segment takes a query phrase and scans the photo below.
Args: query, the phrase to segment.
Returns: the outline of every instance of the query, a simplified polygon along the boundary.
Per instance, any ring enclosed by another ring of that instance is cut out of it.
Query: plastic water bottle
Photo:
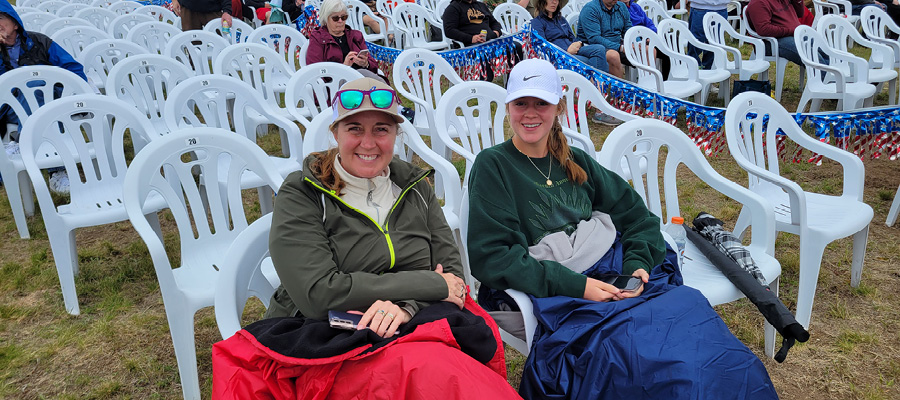
[[[684,220],[682,217],[672,217],[671,222],[665,227],[665,231],[674,239],[677,247],[679,268],[683,265],[684,253],[686,242],[686,233],[683,226]]]
[[[230,25],[226,20],[222,20],[222,33],[226,35],[230,35]]]

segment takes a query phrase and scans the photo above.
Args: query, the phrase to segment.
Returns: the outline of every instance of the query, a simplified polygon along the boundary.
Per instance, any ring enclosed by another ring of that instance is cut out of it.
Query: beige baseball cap
[[[333,116],[333,121],[330,126],[332,130],[338,122],[350,116],[366,111],[380,111],[391,116],[397,124],[401,123],[406,120],[398,114],[398,98],[396,92],[392,87],[383,81],[371,78],[360,78],[346,83],[341,87],[339,92],[346,90],[359,90],[364,92],[381,89],[388,90],[394,93],[394,103],[388,108],[384,109],[375,107],[369,95],[364,96],[359,107],[352,109],[346,109],[336,95],[332,102]]]

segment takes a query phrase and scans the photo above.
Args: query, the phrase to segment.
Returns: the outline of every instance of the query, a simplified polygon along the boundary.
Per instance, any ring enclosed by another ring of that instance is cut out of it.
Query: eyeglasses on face
[[[345,14],[346,15],[336,16],[331,16],[331,20],[334,22],[342,21],[346,21],[349,17],[349,15]]]
[[[365,96],[368,96],[373,106],[379,109],[387,109],[394,105],[395,99],[395,93],[393,90],[385,89],[364,90],[350,89],[338,91],[335,96],[337,100],[344,109],[349,110],[357,109],[361,106]]]

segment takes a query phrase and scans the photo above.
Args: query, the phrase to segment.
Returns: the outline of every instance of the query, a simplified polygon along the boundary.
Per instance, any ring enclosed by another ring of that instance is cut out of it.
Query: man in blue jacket
[[[619,78],[624,76],[623,62],[627,63],[624,53],[623,40],[625,32],[632,27],[629,11],[626,6],[617,0],[594,0],[585,5],[580,14],[577,30],[578,40],[586,44],[578,54],[588,57],[592,55],[582,53],[588,49],[599,51],[600,47],[592,45],[600,45],[605,52],[610,74]]]
[[[45,35],[37,32],[25,31],[24,26],[18,14],[7,0],[0,0],[0,75],[15,68],[22,66],[39,65],[51,65],[60,67],[68,70],[87,80],[83,70],[83,66],[79,63],[60,46]],[[4,104],[0,108],[0,134],[5,139],[9,139],[11,143],[7,145],[7,153],[18,153],[18,134],[21,130],[19,119],[10,107]],[[51,174],[51,189],[62,192],[68,192],[68,181],[64,170]]]

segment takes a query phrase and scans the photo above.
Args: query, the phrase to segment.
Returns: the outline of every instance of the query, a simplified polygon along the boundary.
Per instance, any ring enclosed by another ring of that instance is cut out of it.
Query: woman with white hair
[[[341,63],[358,70],[365,75],[384,80],[383,77],[378,76],[377,62],[369,52],[361,32],[350,28],[346,23],[349,16],[347,7],[342,0],[324,0],[319,9],[320,20],[320,26],[311,32],[306,61],[308,65],[324,61]]]

